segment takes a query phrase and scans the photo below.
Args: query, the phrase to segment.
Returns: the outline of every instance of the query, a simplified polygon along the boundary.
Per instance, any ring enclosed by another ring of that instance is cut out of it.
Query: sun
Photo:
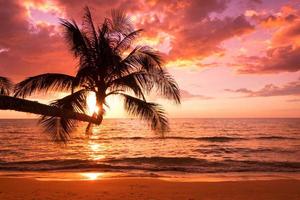
[[[103,177],[103,173],[81,173],[82,177],[83,176],[88,180],[96,180],[100,178],[102,175]]]
[[[98,113],[99,109],[99,107],[97,105],[96,100],[96,96],[94,92],[89,92],[88,96],[87,94],[87,100],[86,98],[87,104],[87,111],[89,115],[93,115],[94,113]]]

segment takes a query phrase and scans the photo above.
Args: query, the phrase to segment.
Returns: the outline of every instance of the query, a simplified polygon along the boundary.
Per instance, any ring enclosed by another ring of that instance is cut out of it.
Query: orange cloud
[[[172,42],[172,49],[170,53],[170,57],[174,59],[179,58],[183,59],[201,58],[218,53],[225,51],[219,46],[222,42],[233,37],[240,36],[244,34],[248,33],[254,30],[254,27],[246,20],[244,16],[239,16],[235,18],[229,17],[222,19],[214,19],[212,20],[208,19],[202,22],[198,23],[193,26],[184,28],[176,33],[175,38]]]
[[[288,44],[299,45],[300,47],[300,17],[292,23],[288,24],[288,25],[281,28],[275,33],[272,39],[273,44],[275,45]]]

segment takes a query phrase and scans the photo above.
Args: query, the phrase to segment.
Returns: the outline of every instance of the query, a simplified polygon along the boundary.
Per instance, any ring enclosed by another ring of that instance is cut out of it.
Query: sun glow
[[[87,100],[87,111],[89,115],[93,115],[94,113],[98,113],[99,111],[99,107],[97,105],[96,100],[96,96],[94,92],[90,92],[87,97],[86,102]]]
[[[100,178],[102,175],[103,177],[103,173],[81,173],[82,177],[83,176],[88,180],[96,180]]]

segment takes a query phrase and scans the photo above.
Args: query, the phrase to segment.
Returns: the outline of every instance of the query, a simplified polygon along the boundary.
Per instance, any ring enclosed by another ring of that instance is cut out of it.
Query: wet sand
[[[50,181],[43,181],[30,178],[0,178],[0,200],[30,200],[47,199],[68,200],[66,199],[79,200],[86,199],[90,200],[137,199],[142,200],[157,199],[162,200],[167,199],[194,200],[198,199],[209,200],[251,200],[277,200],[281,199],[300,200],[300,180],[276,180],[236,181],[208,182],[183,182],[162,180],[155,178],[117,178],[94,180]]]

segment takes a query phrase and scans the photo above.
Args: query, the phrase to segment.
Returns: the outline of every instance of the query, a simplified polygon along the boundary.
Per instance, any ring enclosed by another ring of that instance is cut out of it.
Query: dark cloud
[[[268,15],[270,16],[262,17],[256,16],[262,25],[266,26],[267,27],[274,27],[282,25],[286,23],[290,23],[294,21],[298,18],[298,16],[294,14],[290,14],[286,16],[282,16]]]
[[[184,12],[184,18],[186,21],[193,22],[199,22],[205,18],[207,18],[207,15],[211,13],[212,12],[216,13],[220,13],[224,11],[226,8],[229,1],[230,0],[214,0],[206,1],[192,0],[191,2],[190,0]],[[184,1],[187,2],[188,2],[188,1]]]
[[[32,26],[28,20],[26,9],[17,3],[20,1],[15,1],[5,1],[5,6],[0,6],[0,18],[5,20],[0,20],[0,27],[6,27],[0,29],[0,47],[8,50],[0,53],[0,75],[10,77],[16,80],[20,80],[26,76],[47,72],[60,72],[71,73],[75,66],[74,60],[72,58],[69,54],[63,38],[56,32],[55,27],[41,24],[37,25],[33,31]]]
[[[0,39],[3,40],[8,38],[6,37],[10,37],[10,39],[14,39],[15,41],[19,40],[19,36],[21,36],[22,32],[23,34],[29,31],[29,27],[26,25],[28,24],[23,22],[25,21],[27,17],[26,10],[22,7],[15,1],[14,0],[10,1],[0,0],[0,19],[1,17],[0,24],[1,27],[0,32]],[[11,40],[7,42],[15,42]]]
[[[239,64],[238,65],[239,69],[238,70],[239,73],[248,73],[246,74],[255,73],[260,73],[258,74],[267,73],[292,72],[300,71],[300,47],[292,45],[283,46],[270,49],[266,52],[266,56],[239,56],[237,60]]]
[[[258,90],[251,90],[246,88],[234,89],[225,89],[225,91],[236,93],[244,94],[245,96],[242,97],[264,97],[277,96],[281,96],[296,95],[296,96],[300,95],[300,78],[299,80],[292,82],[290,82],[286,84],[281,86],[277,86],[273,84],[269,84]]]

